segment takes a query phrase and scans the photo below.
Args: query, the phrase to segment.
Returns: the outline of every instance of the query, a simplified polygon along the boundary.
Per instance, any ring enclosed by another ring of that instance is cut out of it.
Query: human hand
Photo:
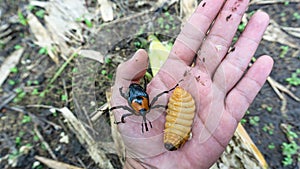
[[[248,0],[227,0],[222,9],[223,0],[206,0],[201,2],[197,9],[188,21],[177,38],[166,62],[147,87],[147,92],[151,99],[159,93],[175,86],[180,80],[184,79],[181,85],[192,95],[196,103],[196,111],[192,131],[192,138],[179,150],[170,152],[165,150],[163,143],[163,134],[165,115],[162,109],[154,110],[147,114],[147,119],[151,121],[153,127],[147,132],[141,133],[141,126],[142,120],[141,116],[130,116],[125,119],[126,123],[117,124],[126,147],[127,160],[125,168],[208,168],[215,162],[224,150],[233,135],[238,123],[264,83],[272,68],[273,60],[268,56],[262,56],[245,72],[251,59],[255,52],[269,21],[268,15],[262,12],[258,12],[253,15],[246,28],[234,46],[234,50],[228,51],[235,33],[248,4]],[[127,101],[121,96],[118,89],[122,86],[124,92],[132,82],[138,82],[145,74],[148,64],[148,56],[144,50],[139,50],[132,58],[118,67],[112,98],[112,106],[128,105]],[[122,110],[114,110],[116,121],[120,120],[122,115],[129,112]],[[159,99],[158,104],[167,105],[167,95]],[[216,19],[208,34],[206,33],[216,17]],[[192,66],[196,54],[196,63]]]

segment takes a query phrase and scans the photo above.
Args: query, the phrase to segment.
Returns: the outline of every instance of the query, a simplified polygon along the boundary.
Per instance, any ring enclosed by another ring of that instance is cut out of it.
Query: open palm
[[[243,33],[233,47],[229,49],[239,23],[248,5],[248,1],[228,0],[222,5],[224,0],[212,0],[208,1],[202,1],[195,12],[188,21],[177,38],[167,61],[147,87],[147,92],[151,99],[161,92],[172,88],[182,79],[180,85],[192,95],[196,103],[196,111],[192,131],[192,137],[180,150],[169,152],[163,147],[163,133],[165,118],[164,109],[152,109],[146,118],[151,121],[153,127],[147,132],[141,133],[141,126],[142,120],[141,116],[130,116],[125,119],[126,123],[122,123],[118,125],[121,134],[126,147],[127,162],[125,168],[198,168],[209,168],[219,157],[233,135],[238,123],[262,86],[271,70],[274,61],[268,56],[262,56],[245,72],[251,59],[255,52],[269,21],[268,15],[262,12],[257,12],[252,17]],[[144,50],[139,50],[131,59],[118,67],[112,98],[112,106],[123,105],[128,105],[127,101],[121,96],[118,89],[122,86],[125,93],[130,83],[139,81],[145,73],[148,65],[148,56]],[[117,122],[127,112],[123,110],[114,110]],[[158,99],[157,104],[167,105],[168,93]]]

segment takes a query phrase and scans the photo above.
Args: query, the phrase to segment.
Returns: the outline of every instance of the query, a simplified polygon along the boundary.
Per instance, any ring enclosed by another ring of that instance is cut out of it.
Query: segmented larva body
[[[164,145],[167,150],[171,151],[176,150],[184,144],[189,138],[193,121],[193,120],[195,113],[195,102],[190,93],[189,93],[182,88],[180,87],[176,87],[168,102],[168,107],[167,111],[165,127],[164,136]]]

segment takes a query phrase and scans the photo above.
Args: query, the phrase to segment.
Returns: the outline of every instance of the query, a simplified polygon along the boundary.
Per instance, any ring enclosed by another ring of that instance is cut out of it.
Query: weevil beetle
[[[120,94],[123,98],[127,100],[129,106],[122,105],[118,106],[113,106],[115,107],[110,108],[110,111],[117,109],[121,109],[126,110],[130,113],[124,114],[121,117],[121,121],[115,122],[115,124],[125,123],[125,118],[132,115],[141,116],[142,116],[143,120],[142,125],[142,133],[144,133],[144,125],[147,132],[148,130],[146,114],[150,112],[150,110],[157,108],[166,108],[166,105],[154,105],[158,99],[158,98],[164,94],[168,93],[173,90],[178,86],[178,84],[169,90],[165,91],[164,91],[160,93],[152,99],[151,103],[149,103],[149,96],[146,91],[146,86],[145,89],[140,85],[136,83],[132,83],[129,87],[129,91],[128,94],[123,93],[123,87],[120,87],[119,90]],[[149,124],[152,129],[152,123],[148,120]]]

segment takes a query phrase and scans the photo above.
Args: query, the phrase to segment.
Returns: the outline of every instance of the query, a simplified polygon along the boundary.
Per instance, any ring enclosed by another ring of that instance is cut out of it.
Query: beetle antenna
[[[164,94],[171,92],[173,90],[178,86],[179,86],[179,84],[182,80],[183,82],[183,79],[181,80],[172,88],[166,91],[164,91],[153,98],[150,104],[150,107],[152,107],[158,99],[158,98]]]

